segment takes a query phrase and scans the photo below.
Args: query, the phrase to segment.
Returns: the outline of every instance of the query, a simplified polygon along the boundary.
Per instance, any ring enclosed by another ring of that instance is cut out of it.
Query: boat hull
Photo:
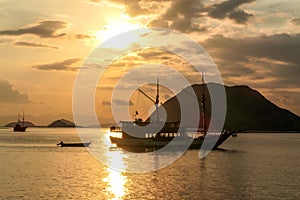
[[[15,126],[13,130],[15,131],[13,132],[25,132],[27,128],[27,126]]]
[[[143,152],[154,151],[162,148],[169,144],[172,141],[172,148],[176,149],[176,147],[185,147],[189,145],[188,149],[200,149],[205,139],[204,137],[200,137],[192,140],[192,139],[187,140],[185,139],[177,139],[173,141],[172,140],[171,138],[162,140],[163,139],[147,138],[134,138],[136,137],[128,138],[121,138],[110,136],[110,139],[112,144],[116,144],[116,146],[128,151],[135,152]],[[207,136],[206,143],[207,144],[212,144],[210,145],[206,145],[206,147],[212,147],[213,145],[213,150],[217,148],[229,138],[232,134],[228,133],[226,134],[217,135],[211,136]]]

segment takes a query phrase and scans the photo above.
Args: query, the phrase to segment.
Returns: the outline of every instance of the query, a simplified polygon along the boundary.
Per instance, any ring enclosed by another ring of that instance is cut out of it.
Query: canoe
[[[92,142],[80,143],[64,143],[62,140],[61,142],[57,144],[57,146],[66,147],[88,147],[91,143]]]

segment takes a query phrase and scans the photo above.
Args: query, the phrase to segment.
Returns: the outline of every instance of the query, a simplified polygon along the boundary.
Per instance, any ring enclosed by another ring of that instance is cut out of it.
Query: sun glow
[[[104,42],[122,33],[141,28],[143,28],[144,27],[140,24],[122,20],[118,20],[116,21],[112,21],[110,22],[100,30],[96,32],[96,37],[99,41]],[[116,41],[110,42],[109,46],[112,48],[125,48],[137,40],[138,36],[139,35],[133,34],[128,34],[125,40],[120,41]]]

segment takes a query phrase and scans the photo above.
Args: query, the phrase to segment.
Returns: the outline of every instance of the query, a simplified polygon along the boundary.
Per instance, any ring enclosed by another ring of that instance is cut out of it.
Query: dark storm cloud
[[[62,29],[67,27],[67,23],[62,21],[40,21],[35,25],[27,27],[14,30],[4,30],[0,31],[0,35],[13,35],[15,36],[27,34],[31,34],[36,35],[42,38],[53,38],[62,37],[66,35],[65,33],[57,33],[58,30]]]
[[[13,89],[13,86],[6,80],[0,79],[0,93],[3,95],[0,95],[0,103],[8,103],[23,104],[30,103],[30,101],[28,96],[29,95],[25,93],[21,93],[18,91]]]
[[[213,5],[212,7],[208,9],[208,15],[213,18],[222,19],[228,17],[231,19],[232,19],[238,23],[244,23],[248,21],[249,17],[254,16],[240,9],[239,6],[243,4],[254,2],[256,0],[227,0],[223,2],[218,4]]]
[[[25,42],[19,41],[21,42],[15,42],[14,45],[18,46],[33,47],[47,48],[54,49],[59,49],[59,47],[55,46],[53,46],[45,44],[37,43],[29,42]]]
[[[70,58],[72,59],[67,59],[63,61],[59,62],[52,63],[39,65],[32,66],[32,67],[40,70],[53,71],[51,70],[68,71],[75,71],[79,69],[78,63],[82,60],[78,58]]]

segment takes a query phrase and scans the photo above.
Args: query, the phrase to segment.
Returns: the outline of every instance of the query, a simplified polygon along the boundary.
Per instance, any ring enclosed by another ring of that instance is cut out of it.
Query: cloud
[[[0,47],[2,45],[6,45],[13,41],[14,40],[8,39],[0,39]]]
[[[246,13],[245,11],[241,10],[236,10],[234,11],[229,14],[229,18],[233,20],[238,23],[242,24],[247,22],[249,18],[253,16],[253,14]]]
[[[37,65],[32,66],[32,67],[40,70],[53,71],[51,70],[68,71],[75,71],[79,69],[78,64],[78,63],[82,61],[82,59],[76,58],[70,58],[72,59],[67,59],[63,61],[53,63]]]
[[[276,34],[276,35],[256,37],[245,38],[239,39],[233,39],[227,38],[221,35],[214,36],[212,39],[207,40],[206,44],[211,44],[218,48],[222,48],[223,51],[227,53],[232,52],[228,59],[233,58],[239,60],[248,60],[247,58],[248,56],[257,57],[265,57],[289,63],[295,65],[300,65],[300,59],[299,55],[300,47],[300,34],[295,34],[291,35],[287,34]],[[233,54],[236,53],[236,55]]]
[[[111,102],[107,101],[102,101],[102,105],[105,106],[110,106],[111,104]]]
[[[290,34],[280,34],[276,35],[255,37],[236,39],[227,38],[221,35],[217,35],[207,40],[203,45],[213,57],[220,68],[220,70],[228,76],[244,77],[247,76],[254,80],[261,86],[265,84],[262,80],[268,81],[270,87],[278,87],[284,85],[287,87],[300,87],[300,81],[299,77],[300,71],[300,59],[299,55],[300,49],[300,34],[288,35]]]
[[[103,0],[87,0],[87,2],[94,3],[98,4],[99,3]]]
[[[0,79],[0,91],[1,95],[0,96],[0,103],[7,103],[24,104],[31,103],[31,100],[30,102],[29,98],[28,94],[24,93],[20,93],[19,91],[13,89],[13,86],[6,80]]]
[[[292,23],[296,25],[300,25],[300,18],[293,18],[291,21]]]
[[[75,34],[75,38],[78,39],[88,39],[95,38],[93,36],[82,34]]]
[[[129,102],[124,100],[119,99],[115,99],[115,100],[112,101],[114,102],[107,101],[103,101],[100,103],[104,106],[109,106],[113,105],[118,106],[126,106],[130,105],[128,106],[134,105],[132,101],[130,100]]]
[[[62,29],[67,27],[67,23],[62,21],[50,21],[46,20],[48,21],[41,21],[39,22],[35,25],[29,26],[27,27],[14,30],[4,30],[0,31],[0,35],[11,35],[15,36],[27,34],[31,34],[39,36],[41,38],[55,38],[62,37],[66,35],[65,33],[57,33],[58,30]]]
[[[99,4],[101,3],[114,4],[123,5],[126,13],[132,17],[140,16],[141,15],[145,15],[150,13],[149,9],[146,8],[141,6],[141,5],[143,1],[139,0],[102,0],[88,0],[88,2],[93,3]],[[156,0],[151,0],[151,2],[155,1]],[[145,2],[148,3],[149,3],[149,1]]]
[[[113,99],[113,105],[120,106],[126,106],[131,105],[129,106],[134,105],[132,101],[130,100],[129,102],[124,100],[119,99],[115,99],[114,101]]]
[[[103,85],[101,85],[97,87],[98,90],[107,91],[113,91],[114,90],[114,86],[104,85],[106,86]]]
[[[203,5],[201,1],[202,0],[175,0],[167,10],[165,14],[162,15],[156,19],[152,21],[149,25],[153,27],[158,27],[169,28],[177,30],[183,32],[188,33],[196,31],[205,31],[205,29],[197,24],[193,22],[194,19],[199,17],[201,12],[203,11]]]
[[[240,5],[250,3],[256,1],[254,0],[226,0],[226,1],[216,4],[212,5],[208,10],[208,15],[213,18],[222,19],[228,17],[238,23],[244,23],[248,21],[249,17],[254,16],[244,11],[239,8]]]
[[[111,1],[103,0],[89,0],[89,2],[98,4],[102,3],[106,3],[110,4],[117,5],[124,7],[124,12],[132,17],[136,17],[146,15],[160,15],[156,19],[151,21],[148,25],[154,27],[171,28],[180,31],[188,33],[196,31],[204,31],[205,29],[193,21],[195,18],[199,17],[199,13],[203,10],[203,5],[200,0],[139,0],[135,1],[131,0],[109,0]]]
[[[140,51],[138,52],[138,56],[139,56],[146,59],[153,59],[158,58],[165,54],[168,54],[165,52],[160,50],[150,49],[152,50]],[[135,60],[137,59],[135,56]]]
[[[47,48],[54,49],[59,49],[59,47],[55,46],[53,46],[45,44],[38,43],[19,41],[21,42],[15,42],[14,45],[18,46],[33,47]]]

